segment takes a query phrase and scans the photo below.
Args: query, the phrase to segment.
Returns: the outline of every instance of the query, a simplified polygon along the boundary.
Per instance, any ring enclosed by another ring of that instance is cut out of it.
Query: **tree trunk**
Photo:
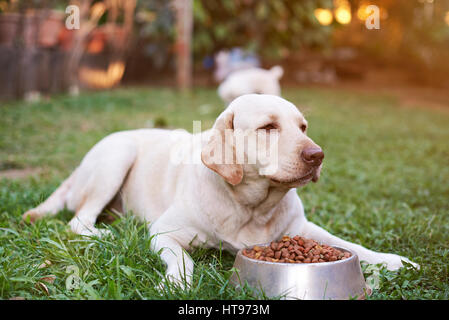
[[[193,25],[192,0],[174,0],[174,2],[176,13],[176,42],[175,46],[177,58],[177,85],[179,89],[184,90],[190,89],[192,85],[192,64],[191,45]]]

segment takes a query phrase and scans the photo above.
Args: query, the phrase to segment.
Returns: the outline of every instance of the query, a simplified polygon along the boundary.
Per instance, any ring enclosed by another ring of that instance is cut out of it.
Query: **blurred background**
[[[200,0],[80,0],[76,1],[56,0],[0,0],[0,99],[18,99],[37,100],[44,96],[62,92],[76,94],[81,90],[102,90],[124,85],[175,86],[184,90],[196,86],[215,86],[234,70],[256,66],[269,67],[276,64],[283,65],[285,72],[281,82],[282,87],[311,85],[338,86],[366,89],[386,88],[413,95],[418,87],[429,100],[449,101],[446,94],[449,88],[449,0],[277,0],[224,0],[220,1]],[[66,28],[66,23],[74,20],[69,5],[77,5],[79,9],[79,29]],[[379,10],[375,13],[369,5],[375,5]],[[377,13],[377,27],[373,19]]]

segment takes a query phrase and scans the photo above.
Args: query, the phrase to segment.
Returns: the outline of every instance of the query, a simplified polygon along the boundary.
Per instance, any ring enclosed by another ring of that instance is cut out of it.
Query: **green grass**
[[[105,135],[114,131],[150,126],[154,123],[167,123],[169,127],[192,130],[192,120],[202,120],[203,129],[209,128],[223,107],[214,90],[198,89],[189,95],[178,94],[168,89],[146,89],[128,88],[109,92],[87,93],[76,98],[60,96],[34,104],[17,102],[0,105],[0,170],[10,168],[41,168],[39,175],[33,178],[0,181],[0,298],[22,297],[31,299],[251,299],[251,287],[241,291],[233,289],[228,282],[233,262],[233,255],[219,250],[196,249],[192,254],[195,263],[194,284],[187,292],[171,286],[162,291],[156,287],[163,275],[164,267],[157,254],[150,251],[151,238],[144,225],[129,216],[106,226],[115,234],[115,239],[84,239],[70,233],[67,224],[72,214],[65,211],[55,218],[48,218],[31,225],[21,223],[21,214],[47,197],[77,165],[88,150]],[[449,181],[449,112],[421,108],[401,107],[399,101],[390,96],[321,89],[287,89],[285,97],[300,106],[310,123],[309,135],[324,148],[326,156],[320,182],[299,189],[309,219],[344,239],[362,244],[370,249],[404,255],[421,265],[421,269],[405,268],[396,273],[381,269],[379,287],[369,299],[449,299]],[[71,289],[66,286],[73,272],[77,272],[81,280],[79,288]],[[37,284],[46,275],[55,275],[54,284],[46,284],[48,292]],[[47,259],[53,263],[46,268],[37,268]]]

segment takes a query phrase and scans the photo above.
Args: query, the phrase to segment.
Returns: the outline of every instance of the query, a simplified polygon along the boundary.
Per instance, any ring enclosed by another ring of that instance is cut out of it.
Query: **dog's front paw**
[[[158,286],[159,290],[164,291],[171,288],[176,287],[180,288],[181,290],[185,290],[189,287],[190,283],[190,277],[183,277],[178,271],[170,272],[169,269],[166,273],[165,277],[159,282]]]
[[[413,262],[407,258],[399,255],[393,254],[384,253],[380,258],[380,263],[385,263],[388,270],[393,271],[397,270],[403,267],[404,267],[404,261],[409,264],[410,264],[415,268],[419,270],[420,268],[419,264]]]

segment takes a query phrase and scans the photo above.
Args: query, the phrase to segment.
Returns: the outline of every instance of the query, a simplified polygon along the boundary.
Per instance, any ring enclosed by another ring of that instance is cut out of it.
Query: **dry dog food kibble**
[[[281,240],[271,242],[269,246],[255,246],[250,249],[245,249],[242,251],[244,255],[250,258],[263,261],[285,263],[312,263],[329,262],[346,259],[352,255],[348,252],[343,252],[330,246],[325,245],[321,245],[316,241],[298,236],[291,238],[288,236],[283,236]]]

